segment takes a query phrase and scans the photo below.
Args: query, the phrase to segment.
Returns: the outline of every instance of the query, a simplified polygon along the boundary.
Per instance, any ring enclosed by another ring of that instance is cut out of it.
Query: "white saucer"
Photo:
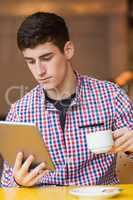
[[[94,199],[103,199],[115,196],[119,194],[121,190],[120,188],[107,186],[103,187],[105,186],[90,186],[86,187],[83,187],[70,190],[70,194],[74,195],[80,198],[81,199],[85,200],[86,199],[94,197],[92,198]]]

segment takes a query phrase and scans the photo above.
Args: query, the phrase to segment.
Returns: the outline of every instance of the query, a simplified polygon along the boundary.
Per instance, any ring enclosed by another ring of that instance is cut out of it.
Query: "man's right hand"
[[[23,153],[21,152],[19,152],[16,157],[15,166],[14,164],[13,172],[13,176],[16,182],[17,183],[22,186],[26,187],[30,187],[35,185],[39,180],[49,172],[49,170],[46,170],[45,167],[45,163],[42,163],[40,164],[36,167],[30,171],[29,170],[30,167],[34,159],[35,158],[31,155],[26,159],[24,163],[23,162]]]

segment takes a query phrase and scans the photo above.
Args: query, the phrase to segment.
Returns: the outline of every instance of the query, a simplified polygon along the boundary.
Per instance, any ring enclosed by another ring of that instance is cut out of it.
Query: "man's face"
[[[60,49],[51,42],[47,42],[43,44],[41,44],[32,49],[28,48],[26,49],[22,52],[24,56],[26,62],[35,79],[37,80],[37,82],[41,84],[45,90],[58,89],[60,88],[63,83],[63,79],[64,80],[67,73],[68,68],[68,64],[73,55],[73,46],[71,42],[69,41],[65,44],[64,51],[65,52],[61,52]]]

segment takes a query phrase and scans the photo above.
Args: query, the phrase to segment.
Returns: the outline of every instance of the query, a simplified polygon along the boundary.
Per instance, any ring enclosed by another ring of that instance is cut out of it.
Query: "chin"
[[[50,85],[46,85],[42,84],[42,85],[45,91],[46,90],[55,90],[53,89],[55,88]]]

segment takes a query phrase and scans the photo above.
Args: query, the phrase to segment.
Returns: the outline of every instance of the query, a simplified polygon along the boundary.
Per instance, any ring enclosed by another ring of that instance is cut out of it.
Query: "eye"
[[[35,61],[31,60],[28,60],[27,63],[28,64],[32,65],[35,64]]]
[[[51,60],[53,56],[49,56],[47,57],[42,57],[41,60],[44,61],[50,61]]]

